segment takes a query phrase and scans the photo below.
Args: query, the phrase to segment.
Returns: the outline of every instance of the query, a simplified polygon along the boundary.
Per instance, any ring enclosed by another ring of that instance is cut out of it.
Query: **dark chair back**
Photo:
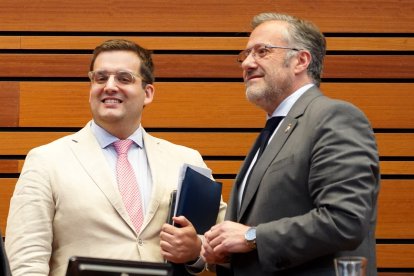
[[[0,231],[0,275],[9,276],[11,276],[11,272],[10,269],[9,264],[5,250],[4,244],[3,241],[3,237]]]

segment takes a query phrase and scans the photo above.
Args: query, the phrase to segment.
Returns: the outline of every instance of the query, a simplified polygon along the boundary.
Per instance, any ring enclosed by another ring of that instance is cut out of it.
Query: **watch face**
[[[252,228],[254,227],[250,228],[249,228],[246,233],[245,238],[248,241],[255,241],[256,237],[256,228]]]

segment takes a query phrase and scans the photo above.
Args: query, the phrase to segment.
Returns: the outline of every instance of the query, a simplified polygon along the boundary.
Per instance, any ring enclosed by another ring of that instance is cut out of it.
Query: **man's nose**
[[[108,91],[112,90],[117,89],[117,84],[115,78],[115,76],[114,75],[110,75],[105,85],[105,90],[109,90]]]

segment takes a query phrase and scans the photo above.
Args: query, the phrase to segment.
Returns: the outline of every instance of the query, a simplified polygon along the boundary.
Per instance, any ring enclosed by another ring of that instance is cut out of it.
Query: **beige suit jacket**
[[[206,167],[201,156],[197,151],[156,138],[144,132],[143,138],[153,182],[152,195],[141,231],[138,235],[134,229],[115,184],[115,178],[95,137],[92,133],[89,124],[75,134],[64,137],[46,145],[31,150],[27,156],[23,169],[11,200],[6,232],[6,249],[14,276],[25,275],[64,275],[66,270],[69,257],[76,255],[120,259],[162,262],[159,244],[159,234],[162,224],[166,223],[170,193],[177,186],[180,168],[183,163]],[[222,201],[218,220],[222,220],[225,210],[225,205]]]

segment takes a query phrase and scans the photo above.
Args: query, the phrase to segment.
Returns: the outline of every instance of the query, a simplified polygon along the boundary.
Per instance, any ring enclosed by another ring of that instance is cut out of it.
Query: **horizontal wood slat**
[[[259,128],[263,126],[265,118],[263,112],[246,100],[243,83],[236,83],[214,82],[209,83],[197,82],[160,82],[155,84],[156,88],[154,102],[144,111],[143,124],[146,128],[157,127],[171,128],[176,127],[194,128],[198,127],[207,128]],[[14,101],[20,101],[20,107],[14,106],[10,112],[1,114],[7,119],[0,120],[0,126],[5,126],[14,120],[19,111],[19,126],[26,127],[81,127],[91,118],[88,101],[89,91],[89,83],[85,82],[20,82],[20,99],[16,100],[19,93],[13,88],[9,88],[7,82],[0,82],[0,87],[9,94],[14,95]],[[322,83],[321,88],[327,96],[348,101],[359,107],[366,113],[374,128],[414,128],[414,110],[413,106],[414,98],[414,83]]]
[[[55,1],[34,1],[16,0],[3,2],[0,12],[0,29],[6,31],[51,31],[116,32],[120,31],[127,32],[245,32],[250,30],[250,22],[253,15],[265,11],[275,11],[289,13],[313,21],[324,32],[373,33],[408,33],[412,31],[414,23],[412,14],[413,2],[409,0],[391,1],[381,1],[381,5],[375,0],[344,0],[332,1],[328,0],[298,1],[282,0],[276,1],[260,0],[251,2],[242,0],[234,0],[225,2],[218,0],[182,0],[178,2],[173,2],[165,0],[153,1],[128,1],[126,5],[111,5],[110,9],[102,10],[102,2],[98,0],[83,1],[75,0],[69,2]],[[97,6],[100,11],[96,12]]]
[[[210,132],[151,132],[154,136],[168,140],[172,142],[190,147],[199,150],[203,156],[245,156],[258,134],[259,133],[244,133],[222,132],[220,133]],[[69,134],[68,132],[44,132],[28,131],[14,132],[4,131],[0,133],[0,155],[26,155],[30,149],[42,145]],[[377,133],[376,135],[380,156],[395,156],[399,157],[414,156],[414,133]]]
[[[246,37],[217,37],[195,36],[95,36],[0,36],[0,49],[51,50],[93,50],[96,46],[109,39],[117,39],[121,38],[133,41],[146,48],[153,50],[241,50],[245,48],[248,38]],[[414,38],[410,37],[327,37],[327,51],[412,51],[414,48]]]
[[[378,201],[378,217],[376,233],[377,238],[386,239],[414,239],[414,217],[412,214],[412,210],[414,210],[414,180],[394,180],[383,179],[381,182],[381,188]]]
[[[21,49],[21,37],[19,36],[0,36],[0,49]]]
[[[0,115],[0,126],[13,127],[18,126],[19,110],[19,97],[20,93],[19,84],[16,82],[0,82],[0,101],[2,104]]]
[[[414,268],[414,244],[377,244],[377,268]]]
[[[325,69],[323,75],[325,79],[338,78],[350,78],[361,79],[365,78],[374,79],[410,79],[414,78],[414,55],[328,55],[325,62]],[[86,77],[92,55],[86,54],[0,54],[0,77]],[[241,70],[236,60],[236,55],[198,54],[154,54],[155,71],[156,77],[167,78],[241,78]]]

